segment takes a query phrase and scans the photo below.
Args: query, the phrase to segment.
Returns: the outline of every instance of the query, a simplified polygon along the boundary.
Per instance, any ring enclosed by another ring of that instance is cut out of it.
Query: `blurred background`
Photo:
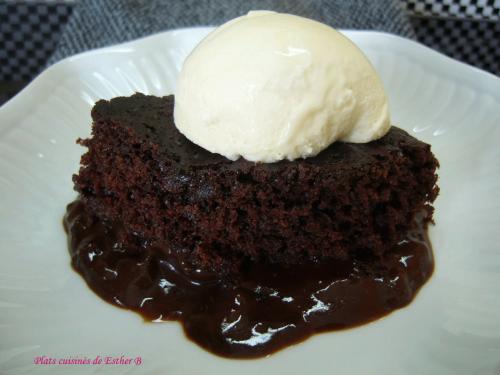
[[[402,6],[405,10],[415,31],[418,41],[451,57],[500,76],[500,0],[400,0]],[[0,0],[0,105],[14,95],[40,73],[46,66],[49,58],[54,50],[78,0]]]

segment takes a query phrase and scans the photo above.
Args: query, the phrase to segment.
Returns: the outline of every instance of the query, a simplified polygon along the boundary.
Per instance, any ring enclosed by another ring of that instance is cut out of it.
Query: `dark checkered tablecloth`
[[[471,64],[500,76],[500,0],[401,0],[407,11],[419,41],[454,58]],[[44,69],[49,56],[53,53],[63,29],[71,14],[76,2],[69,0],[47,0],[43,1],[23,0],[0,0],[0,104],[9,98]]]

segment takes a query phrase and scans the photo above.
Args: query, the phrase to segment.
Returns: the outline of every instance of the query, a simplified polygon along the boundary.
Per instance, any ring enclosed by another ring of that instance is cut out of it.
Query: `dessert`
[[[186,62],[189,73],[179,79],[181,105],[174,96],[157,97],[140,94],[97,102],[92,111],[92,138],[78,141],[89,150],[82,156],[80,173],[73,178],[79,198],[69,206],[64,222],[68,234],[73,266],[97,294],[114,304],[140,312],[148,320],[181,320],[188,336],[213,353],[233,357],[260,357],[320,331],[344,328],[371,321],[409,303],[422,284],[431,276],[433,268],[432,252],[425,231],[432,218],[432,203],[438,194],[436,170],[438,163],[428,145],[389,124],[388,107],[381,85],[361,56],[348,53],[371,85],[365,86],[350,75],[324,75],[325,81],[342,81],[345,86],[326,83],[305,100],[314,109],[274,116],[267,103],[256,102],[253,97],[234,96],[232,100],[221,98],[224,87],[248,91],[243,81],[206,82],[196,52],[216,42],[221,35],[231,36],[233,26],[238,39],[248,35],[244,28],[272,31],[288,23],[313,39],[318,32],[332,38],[331,31],[294,16],[262,12],[229,22],[205,39]],[[327,98],[331,90],[350,98],[351,105],[324,112],[315,98]],[[264,84],[254,92],[272,99],[273,95],[284,97],[286,106],[296,100],[297,92],[287,95]],[[328,55],[312,61],[305,75],[315,76],[316,66],[330,66],[336,59]],[[245,142],[230,143],[232,137],[244,137],[246,132],[260,135]],[[206,127],[214,129],[214,139],[198,140]],[[281,63],[269,72],[256,69],[253,73],[276,77]],[[264,112],[273,120],[263,126],[256,122]],[[275,32],[269,53],[283,38]],[[220,93],[215,100],[206,101],[211,89]],[[282,129],[289,127],[294,137],[283,137]],[[307,49],[295,39],[298,46],[315,56],[315,48]],[[240,119],[231,107],[242,107]],[[197,78],[207,86],[194,87]],[[201,102],[205,103],[207,116],[203,117]],[[344,52],[350,48],[338,41]],[[356,85],[365,90],[356,93]],[[206,61],[207,52],[199,54]],[[254,118],[251,111],[261,111]],[[342,118],[330,121],[336,114]]]
[[[209,267],[224,271],[237,270],[242,260],[296,264],[308,259],[346,259],[356,254],[380,256],[407,231],[416,212],[426,211],[425,221],[430,220],[432,212],[427,204],[435,199],[436,162],[428,145],[414,139],[401,129],[393,128],[380,140],[364,144],[335,143],[317,156],[293,161],[284,160],[276,163],[253,163],[241,158],[237,162],[209,152],[194,144],[181,134],[174,124],[172,114],[174,103],[173,96],[161,98],[137,94],[98,102],[93,109],[93,137],[81,143],[90,149],[83,158],[81,171],[73,180],[84,204],[100,217],[121,222],[138,241],[168,243],[170,247],[188,251],[194,264],[203,268]]]

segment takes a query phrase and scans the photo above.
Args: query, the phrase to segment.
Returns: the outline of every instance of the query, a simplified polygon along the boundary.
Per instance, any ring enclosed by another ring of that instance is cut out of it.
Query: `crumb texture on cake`
[[[305,259],[346,258],[350,256],[379,256],[401,239],[402,233],[406,233],[415,214],[424,210],[428,213],[425,222],[432,221],[432,204],[438,193],[436,169],[439,165],[429,146],[395,126],[381,139],[365,144],[335,143],[313,158],[267,164],[257,164],[241,159],[234,162],[205,150],[192,143],[179,132],[173,122],[174,96],[158,97],[136,94],[132,96],[97,102],[92,111],[93,125],[91,138],[78,141],[89,149],[81,158],[81,170],[72,178],[86,208],[102,219],[121,223],[127,230],[128,240],[140,243],[165,243],[170,250],[188,253],[195,266],[227,270],[236,269],[247,260],[295,264]]]

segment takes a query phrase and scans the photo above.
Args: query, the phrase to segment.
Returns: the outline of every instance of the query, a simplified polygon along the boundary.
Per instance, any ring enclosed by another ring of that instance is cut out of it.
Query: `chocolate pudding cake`
[[[192,263],[197,267],[214,269],[220,272],[237,271],[242,261],[295,264],[308,260],[336,259],[344,260],[352,256],[380,257],[410,228],[412,219],[417,212],[425,212],[424,223],[432,219],[431,203],[437,195],[435,168],[437,163],[428,145],[415,139],[402,130],[394,127],[380,140],[364,144],[335,143],[315,157],[300,160],[271,163],[253,163],[241,158],[234,162],[195,145],[179,132],[173,121],[174,96],[158,97],[137,94],[96,103],[92,111],[93,137],[79,142],[89,149],[83,157],[79,175],[74,176],[75,186],[84,204],[102,220],[119,221],[128,229],[130,239],[138,243],[165,243],[170,248],[189,252]]]
[[[77,142],[88,149],[82,157],[80,172],[72,177],[79,196],[68,208],[63,224],[68,234],[72,265],[96,294],[114,305],[140,313],[148,321],[179,320],[189,338],[214,354],[235,358],[262,357],[319,332],[342,329],[370,322],[410,303],[433,272],[433,256],[426,229],[433,219],[433,203],[438,193],[436,169],[439,165],[429,146],[391,124],[388,101],[380,78],[363,53],[347,38],[327,25],[292,15],[258,11],[230,21],[204,38],[187,58],[176,82],[175,95],[158,97],[141,94],[98,101],[92,110],[92,136]]]
[[[174,96],[158,97],[136,94],[97,102],[92,111],[93,123],[92,138],[78,141],[87,148],[79,174],[73,177],[80,198],[68,207],[65,226],[69,234],[73,265],[101,297],[119,306],[137,310],[149,320],[181,319],[189,337],[216,354],[235,357],[251,357],[263,355],[322,330],[343,328],[372,320],[408,303],[433,270],[432,253],[425,234],[426,225],[432,221],[432,203],[438,192],[435,173],[438,163],[428,146],[395,127],[379,140],[365,144],[334,143],[315,157],[269,164],[249,162],[243,159],[232,161],[196,146],[179,132],[173,123]],[[259,323],[263,323],[263,333],[280,332],[274,337],[257,345],[236,344]],[[240,340],[227,340],[230,333],[221,328],[237,312],[247,320],[236,334]],[[318,292],[340,280],[345,281],[318,305]],[[322,307],[308,320],[303,315],[313,310]],[[329,310],[324,306],[333,306],[333,300],[343,307]],[[286,326],[294,329],[275,330]],[[240,298],[239,305],[230,307]]]

